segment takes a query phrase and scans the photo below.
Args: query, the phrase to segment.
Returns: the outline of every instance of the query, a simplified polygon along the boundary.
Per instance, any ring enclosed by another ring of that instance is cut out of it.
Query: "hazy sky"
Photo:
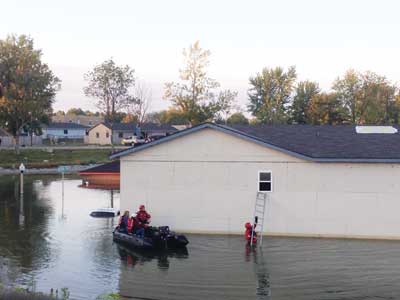
[[[152,111],[168,107],[169,103],[162,99],[164,82],[178,80],[178,70],[182,65],[182,49],[199,39],[201,47],[212,50],[210,73],[223,87],[239,91],[239,102],[244,107],[247,100],[248,78],[266,67],[296,65],[300,80],[307,79],[318,81],[323,89],[329,89],[331,82],[349,68],[374,71],[386,76],[394,82],[400,81],[400,67],[398,58],[400,54],[399,23],[400,1],[312,0],[240,1],[177,0],[143,1],[102,0],[92,1],[58,0],[36,1],[0,0],[0,38],[4,38],[8,33],[27,34],[34,38],[36,47],[43,50],[43,58],[62,81],[62,89],[57,96],[55,109],[67,109],[71,107],[80,107],[84,109],[94,109],[93,101],[83,95],[82,89],[85,84],[83,74],[95,65],[111,57],[119,64],[128,64],[135,69],[136,77],[151,87],[153,92]]]

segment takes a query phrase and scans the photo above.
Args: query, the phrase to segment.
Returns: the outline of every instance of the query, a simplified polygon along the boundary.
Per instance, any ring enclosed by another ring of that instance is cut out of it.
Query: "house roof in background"
[[[233,126],[231,127],[209,123],[205,123],[176,133],[156,141],[136,147],[127,149],[109,156],[115,158],[139,151],[192,133],[207,128],[214,129],[264,146],[299,158],[311,161],[320,162],[391,162],[400,163],[400,133],[388,134],[360,134],[356,133],[355,126],[339,126],[285,125]]]
[[[64,123],[58,122],[56,123],[51,123],[47,125],[44,125],[44,128],[59,129],[86,129],[90,127],[82,125],[81,124],[73,123],[68,123],[70,122]]]
[[[177,131],[177,129],[170,125],[166,124],[147,123],[143,123],[140,127],[142,131],[149,132],[159,132],[172,133]],[[97,124],[90,129],[90,130],[96,127],[97,125],[102,124],[107,127],[110,128],[115,131],[128,131],[133,133],[136,131],[137,125],[134,123],[113,123],[113,124],[105,122],[104,122]]]

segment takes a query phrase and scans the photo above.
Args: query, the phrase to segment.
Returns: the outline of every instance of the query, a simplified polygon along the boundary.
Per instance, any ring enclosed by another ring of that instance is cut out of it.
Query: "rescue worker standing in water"
[[[140,205],[139,210],[136,214],[136,218],[138,222],[141,227],[147,227],[147,225],[148,223],[149,225],[151,216],[147,212],[144,205]]]

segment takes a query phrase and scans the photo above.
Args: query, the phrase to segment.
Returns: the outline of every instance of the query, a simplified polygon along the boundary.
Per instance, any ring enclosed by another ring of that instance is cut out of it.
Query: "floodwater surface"
[[[186,251],[157,253],[134,251],[113,243],[111,232],[118,219],[98,219],[89,217],[90,210],[101,207],[119,206],[119,192],[94,190],[79,187],[81,180],[75,177],[68,178],[65,182],[65,196],[63,205],[61,189],[62,183],[58,176],[25,176],[24,197],[19,197],[18,176],[0,176],[0,282],[7,286],[19,285],[45,292],[54,289],[68,288],[72,299],[93,299],[104,293],[117,292],[127,299],[272,299],[276,300],[311,299],[400,299],[400,242],[286,238],[265,238],[263,248],[250,249],[246,247],[242,237],[230,236],[187,235],[190,242]]]

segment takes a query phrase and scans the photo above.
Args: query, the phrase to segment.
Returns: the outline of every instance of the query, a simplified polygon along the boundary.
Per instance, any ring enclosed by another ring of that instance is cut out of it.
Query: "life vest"
[[[131,217],[130,219],[129,217],[128,224],[127,228],[129,233],[133,232],[136,226],[137,226],[137,222],[134,217]]]
[[[149,214],[145,211],[138,211],[136,215],[136,217],[139,222],[140,223],[144,224],[148,223],[149,219],[151,218],[150,214]]]

